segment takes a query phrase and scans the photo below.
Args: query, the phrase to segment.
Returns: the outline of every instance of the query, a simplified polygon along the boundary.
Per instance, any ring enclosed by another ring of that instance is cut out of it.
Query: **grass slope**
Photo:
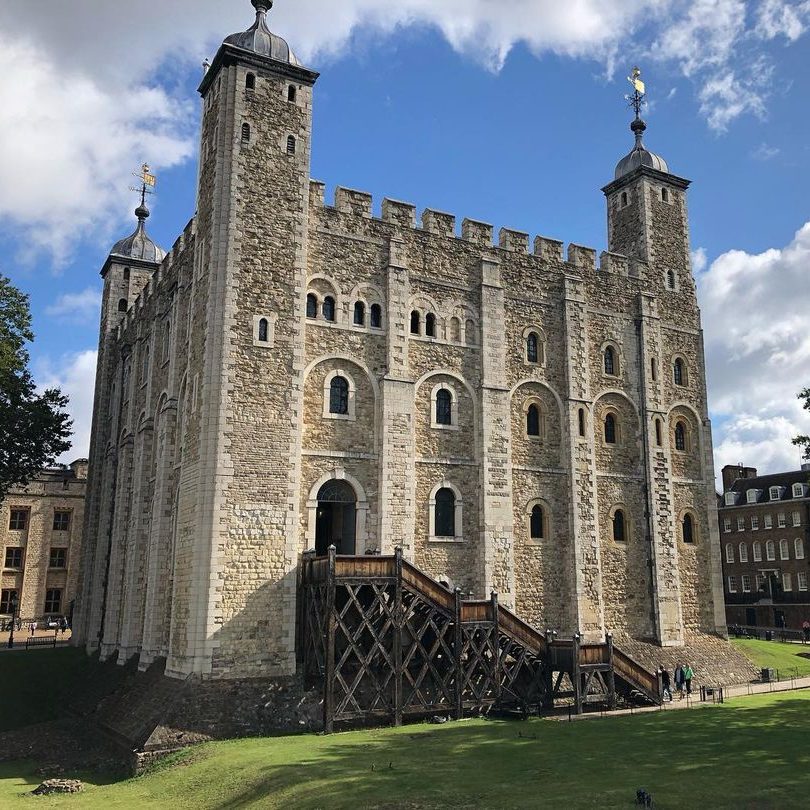
[[[0,732],[35,723],[51,720],[61,715],[65,700],[86,680],[97,667],[95,660],[87,657],[82,649],[65,648],[10,651],[0,653]]]
[[[534,720],[528,722],[476,721],[337,734],[327,737],[308,736],[245,740],[205,745],[179,756],[142,777],[106,786],[88,777],[89,784],[83,796],[33,799],[22,795],[38,783],[33,764],[0,764],[0,807],[151,808],[376,808],[632,808],[636,789],[643,786],[653,794],[656,808],[806,808],[810,791],[810,756],[806,743],[810,729],[810,693],[786,693],[742,699],[723,706],[591,720],[574,723]]]
[[[810,645],[763,641],[754,639],[733,639],[733,644],[742,651],[760,668],[774,668],[779,670],[780,678],[785,679],[793,675],[800,677],[810,676]]]

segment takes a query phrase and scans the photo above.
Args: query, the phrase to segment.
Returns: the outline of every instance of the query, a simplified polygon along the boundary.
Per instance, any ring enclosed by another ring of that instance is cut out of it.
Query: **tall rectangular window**
[[[799,511],[794,511],[792,514],[792,525],[795,527],[801,526],[801,515]]]
[[[732,530],[732,522],[730,518],[725,518],[724,521],[724,532],[729,534]]]
[[[800,572],[797,574],[798,586],[798,591],[808,591],[808,580],[806,572]]]
[[[783,578],[783,590],[787,592],[792,591],[792,577],[790,573],[783,573],[782,580]]]
[[[23,549],[19,547],[6,547],[5,552],[4,567],[8,569],[18,569],[22,568],[23,553]]]
[[[745,521],[744,517],[738,517],[737,520],[737,531],[741,531],[740,532],[745,530]]]
[[[44,612],[47,614],[59,613],[61,610],[61,605],[62,593],[61,589],[47,589],[46,594]]]
[[[751,590],[751,578],[749,574],[745,574],[741,576],[742,590],[745,593],[749,593]]]
[[[751,529],[756,532],[759,528],[759,517],[757,516],[752,516],[751,519]]]
[[[11,589],[3,589],[0,593],[0,614],[11,614],[11,605],[13,598],[15,601],[18,597],[18,593],[17,590]]]
[[[50,550],[49,567],[62,569],[66,567],[66,560],[67,548],[53,548]]]
[[[786,525],[786,517],[785,513],[780,512],[777,517],[778,519],[778,527],[783,529]]]
[[[71,513],[68,511],[58,510],[54,512],[53,531],[57,531],[61,532],[69,530]]]
[[[28,517],[28,510],[24,509],[11,509],[10,513],[9,530],[16,531],[23,531],[26,529]]]
[[[731,593],[737,593],[737,578],[734,576],[728,576],[728,591]]]
[[[767,513],[764,517],[764,529],[772,529],[773,525],[772,515]]]

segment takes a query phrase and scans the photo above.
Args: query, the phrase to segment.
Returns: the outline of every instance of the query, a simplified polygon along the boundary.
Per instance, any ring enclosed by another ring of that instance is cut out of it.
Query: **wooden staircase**
[[[337,724],[394,722],[435,715],[462,717],[492,711],[540,712],[568,702],[579,713],[594,705],[613,709],[619,696],[626,700],[660,703],[658,678],[616,648],[609,637],[601,644],[582,644],[579,638],[560,640],[540,632],[498,603],[496,593],[488,601],[465,601],[404,560],[399,549],[394,556],[337,557],[333,548],[321,559],[312,552],[303,555],[299,571],[299,606],[297,650],[306,685],[324,689],[324,729],[330,733]]]

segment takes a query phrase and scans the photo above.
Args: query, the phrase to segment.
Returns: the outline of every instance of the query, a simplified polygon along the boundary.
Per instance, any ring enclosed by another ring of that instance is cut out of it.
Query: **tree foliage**
[[[27,484],[43,467],[53,464],[58,456],[70,449],[72,422],[65,410],[68,400],[58,389],[50,389],[38,394],[34,380],[28,368],[29,357],[25,344],[33,340],[28,297],[13,286],[7,278],[0,274],[0,500],[5,497],[10,487]]]
[[[804,435],[799,435],[792,440],[793,444],[804,448],[803,458],[808,461],[810,461],[810,436]],[[798,398],[803,401],[803,409],[810,411],[810,388],[805,388],[799,393]]]

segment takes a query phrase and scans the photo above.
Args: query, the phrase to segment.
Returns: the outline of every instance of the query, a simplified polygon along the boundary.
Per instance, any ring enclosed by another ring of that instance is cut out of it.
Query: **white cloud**
[[[72,448],[59,459],[62,463],[68,463],[77,458],[89,456],[89,450],[97,356],[97,350],[86,350],[78,353],[66,355],[56,359],[44,357],[35,365],[34,372],[40,389],[56,387],[69,397],[68,411],[74,420],[72,443]]]
[[[768,161],[773,159],[780,154],[780,149],[763,142],[761,145],[751,152],[751,157],[760,161]]]
[[[730,251],[716,259],[708,270],[698,277],[699,297],[704,324],[710,409],[715,419],[716,465],[743,462],[767,472],[797,468],[800,450],[790,445],[790,438],[799,433],[810,434],[810,413],[803,410],[797,396],[799,390],[810,384],[810,330],[806,314],[810,309],[810,290],[806,282],[807,268],[810,264],[810,225],[809,221],[785,248],[771,250],[755,255],[740,251]]]
[[[47,250],[58,264],[77,237],[89,235],[106,242],[115,223],[130,217],[129,172],[144,159],[158,169],[181,164],[193,155],[196,108],[186,69],[212,53],[225,34],[247,28],[252,12],[247,0],[142,0],[135,14],[128,4],[106,0],[43,4],[22,0],[0,2],[0,102],[5,124],[0,130],[0,153],[15,157],[0,164],[0,218],[15,227],[19,245],[31,252]],[[577,0],[568,4],[543,0],[397,0],[278,0],[270,16],[273,29],[286,36],[306,63],[323,63],[324,57],[340,55],[361,27],[386,35],[411,24],[437,27],[454,48],[490,68],[497,69],[518,42],[540,55],[547,52],[601,61],[610,72],[623,52],[634,52],[677,68],[696,85],[700,106],[710,126],[720,132],[741,114],[764,115],[772,65],[758,49],[762,42],[780,37],[792,43],[806,31],[810,2],[735,0]]]
[[[695,275],[702,273],[706,268],[708,264],[707,254],[705,248],[699,247],[694,250],[691,253],[692,270]]]
[[[91,286],[78,293],[67,293],[60,295],[54,303],[45,309],[45,313],[50,316],[74,323],[91,323],[98,320],[101,302],[101,291]]]

